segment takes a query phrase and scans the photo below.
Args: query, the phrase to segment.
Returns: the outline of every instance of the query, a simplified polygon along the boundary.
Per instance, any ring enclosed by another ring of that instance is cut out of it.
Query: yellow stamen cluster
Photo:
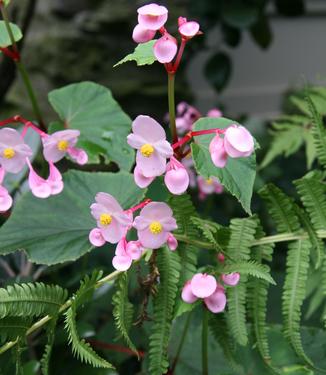
[[[153,154],[154,150],[154,147],[150,144],[144,144],[140,149],[140,151],[143,156],[148,158],[149,157]]]
[[[3,157],[7,159],[10,159],[14,157],[15,155],[16,154],[14,149],[12,148],[7,148],[3,150]]]
[[[99,219],[101,225],[107,226],[111,224],[112,220],[112,219],[111,215],[104,213],[105,214],[101,214],[100,219],[100,221]]]
[[[163,229],[163,228],[160,222],[156,221],[153,221],[149,226],[150,231],[151,233],[156,235],[161,233]]]
[[[59,151],[66,151],[67,151],[67,150],[69,146],[69,145],[68,141],[64,140],[60,140],[59,142],[58,140],[57,147]]]
[[[212,185],[213,184],[213,180],[210,178],[206,180],[206,182],[208,185]]]

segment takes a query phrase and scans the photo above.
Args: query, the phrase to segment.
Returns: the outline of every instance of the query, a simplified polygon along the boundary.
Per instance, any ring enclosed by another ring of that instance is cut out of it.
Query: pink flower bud
[[[226,297],[224,292],[221,288],[217,286],[216,290],[208,297],[204,298],[204,302],[207,307],[210,311],[214,313],[218,313],[224,311],[226,304]]]
[[[106,241],[105,240],[102,235],[101,230],[98,228],[93,228],[89,234],[89,240],[93,246],[98,247],[100,247],[104,245]]]
[[[172,61],[175,56],[177,52],[177,43],[176,39],[167,33],[160,38],[156,41],[153,48],[154,48],[154,54],[157,60],[161,63],[168,63]]]
[[[238,273],[232,273],[230,274],[222,274],[221,278],[223,282],[227,285],[232,286],[236,286],[239,282],[240,278],[240,274]]]
[[[126,249],[126,253],[132,258],[130,259],[136,260],[140,259],[141,256],[143,251],[144,250],[139,241],[131,241],[127,244]]]
[[[197,273],[199,274],[195,274],[191,280],[191,286],[192,292],[195,296],[200,298],[204,298],[208,297],[213,294],[217,286],[217,283],[215,277],[207,274]]]
[[[199,33],[199,29],[200,27],[198,23],[194,21],[187,21],[185,22],[184,22],[180,25],[178,30],[182,37],[189,40]]]
[[[114,268],[120,271],[125,271],[129,269],[132,263],[132,259],[129,254],[128,254],[126,249],[127,245],[127,242],[124,236],[118,243],[115,251],[115,255],[112,260],[112,264]]]
[[[150,3],[152,4],[145,5],[137,9],[138,15],[138,21],[141,26],[146,29],[151,30],[158,30],[164,25],[167,20],[168,16],[168,9],[163,6],[154,3]]]
[[[133,32],[132,36],[133,40],[137,43],[145,43],[153,39],[156,33],[156,31],[143,28],[141,25],[137,24],[134,29]]]
[[[133,176],[134,176],[134,180],[137,186],[141,188],[145,188],[147,187],[154,181],[155,177],[145,177],[142,172],[140,168],[136,165]]]
[[[225,257],[223,253],[219,253],[218,252],[217,257],[218,262],[223,263],[224,263],[225,259]]]
[[[186,282],[182,290],[182,292],[181,297],[183,301],[190,304],[195,302],[198,298],[193,294],[191,285],[191,281],[190,280]]]
[[[219,109],[215,108],[214,108],[210,110],[209,110],[207,114],[207,117],[218,118],[219,118],[223,116],[223,114]]]
[[[184,193],[187,189],[189,185],[189,176],[185,167],[176,159],[172,156],[169,163],[167,165],[164,181],[169,191],[173,194],[179,195]]]
[[[26,158],[27,162],[28,165],[30,170],[28,180],[30,188],[34,196],[38,197],[39,198],[48,198],[51,194],[51,188],[50,186],[45,179],[39,176],[34,170],[28,158]]]
[[[209,145],[209,149],[211,156],[214,165],[220,168],[224,168],[227,162],[227,154],[224,145],[224,139],[223,139],[218,135],[216,135],[212,140]]]
[[[62,175],[52,162],[50,162],[49,165],[50,172],[47,181],[51,189],[51,195],[56,195],[61,193],[64,187],[64,185],[62,179]]]
[[[175,238],[173,234],[169,233],[167,241],[167,245],[171,251],[175,251],[176,250],[178,246],[178,242],[176,238]]]
[[[253,138],[248,130],[242,126],[232,125],[226,131],[224,137],[224,147],[226,152],[229,156],[234,158],[243,157],[247,157],[251,155],[254,150],[254,142]]]

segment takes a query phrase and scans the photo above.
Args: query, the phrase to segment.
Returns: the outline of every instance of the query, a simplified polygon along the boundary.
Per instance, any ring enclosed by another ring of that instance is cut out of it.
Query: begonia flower
[[[83,165],[87,163],[88,159],[87,153],[83,150],[74,146],[76,145],[81,132],[78,130],[69,129],[69,130],[58,131],[50,135],[43,137],[42,140],[44,149],[43,150],[44,158],[49,162],[55,163],[62,159],[67,154],[79,164]]]
[[[156,41],[153,47],[154,54],[156,58],[159,62],[163,64],[171,62],[174,58],[177,52],[178,48],[176,39],[174,37],[167,33],[166,32],[163,36]]]
[[[172,210],[165,202],[151,202],[144,207],[140,212],[139,216],[135,218],[133,225],[137,230],[138,238],[143,247],[153,249],[158,249],[166,243],[169,237],[169,233],[177,228],[176,220],[174,219]]]
[[[166,173],[164,179],[165,184],[170,192],[177,195],[183,194],[187,189],[189,185],[189,176],[187,171],[183,164],[178,161],[177,159],[172,156],[169,162],[166,167]]]
[[[225,293],[223,289],[219,286],[217,286],[216,290],[209,297],[205,298],[204,297],[204,302],[207,308],[213,313],[219,313],[224,311],[225,309],[226,303],[227,301]]]
[[[93,246],[98,247],[99,247],[103,246],[106,242],[105,238],[103,237],[101,229],[97,228],[93,228],[89,234],[89,240]]]
[[[151,3],[138,8],[137,13],[138,11],[138,21],[139,25],[145,29],[152,30],[158,30],[166,23],[168,16],[168,9],[155,3]]]
[[[199,298],[204,298],[210,296],[215,290],[217,286],[217,282],[214,276],[206,274],[198,273],[192,277],[191,281],[191,285],[192,291],[195,296]]]
[[[228,274],[222,274],[221,278],[224,283],[225,284],[229,286],[235,286],[239,283],[240,279],[240,274],[236,272]]]
[[[218,179],[214,176],[210,177],[209,179],[205,179],[205,178],[201,176],[197,176],[198,187],[199,191],[199,197],[202,199],[206,198],[207,195],[215,193],[220,194],[224,191],[224,187],[223,186]]]
[[[134,180],[137,186],[141,188],[145,188],[149,186],[153,181],[156,178],[154,177],[145,177],[139,167],[139,166],[136,165],[133,175],[134,176]]]
[[[12,198],[9,194],[8,190],[4,187],[2,185],[5,175],[5,171],[0,165],[0,212],[4,212],[8,211],[11,207],[13,202]]]
[[[228,127],[224,135],[224,147],[225,151],[229,156],[233,158],[246,157],[250,156],[254,150],[254,141],[252,136],[248,130],[244,126],[233,125]]]
[[[137,43],[145,43],[153,39],[156,33],[156,31],[143,28],[140,24],[137,24],[133,30],[132,39]]]
[[[212,161],[216,167],[220,168],[224,168],[227,162],[228,155],[225,149],[225,145],[224,140],[226,139],[222,138],[218,133],[217,135],[213,137],[212,141],[210,142],[209,149]]]
[[[129,269],[131,265],[133,260],[137,260],[141,257],[143,249],[141,245],[138,241],[132,241],[128,242],[124,236],[119,242],[117,246],[115,251],[115,255],[112,260],[112,265],[113,263],[114,268],[120,271],[125,271]]]
[[[133,122],[132,127],[133,133],[128,135],[127,140],[128,144],[137,150],[136,163],[144,177],[154,177],[162,175],[166,169],[166,159],[173,155],[173,150],[171,145],[166,139],[166,135],[165,131],[161,125],[149,116],[139,115]]]
[[[167,245],[168,247],[171,251],[175,251],[176,250],[178,246],[178,242],[174,235],[171,233],[169,233],[167,241]]]
[[[223,116],[223,113],[217,108],[214,108],[210,109],[207,113],[207,117],[218,118],[219,118]]]
[[[130,214],[123,211],[122,207],[120,205],[113,196],[107,193],[101,192],[95,196],[96,203],[91,204],[91,212],[94,218],[96,219],[98,228],[99,228],[104,239],[108,242],[113,243],[117,243],[125,236],[127,231],[132,224],[132,219]]]
[[[0,164],[6,172],[17,173],[21,171],[24,166],[26,162],[26,157],[32,156],[32,151],[30,147],[26,144],[25,144],[23,139],[19,132],[14,129],[8,128],[0,129]]]
[[[199,31],[200,27],[199,23],[193,21],[189,21],[185,18],[181,17],[179,17],[178,22],[179,26],[178,30],[182,37],[188,40],[192,38],[196,35],[202,32]]]

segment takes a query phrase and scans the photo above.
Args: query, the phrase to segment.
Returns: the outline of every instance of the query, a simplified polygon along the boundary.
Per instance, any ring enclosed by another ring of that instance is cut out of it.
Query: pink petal
[[[151,156],[147,157],[143,156],[140,151],[137,151],[136,158],[136,162],[145,177],[156,177],[161,175],[165,173],[166,167],[166,158],[163,157],[155,150]]]
[[[253,138],[248,130],[242,126],[233,125],[228,128],[225,133],[224,140],[224,144],[225,150],[229,156],[234,158],[241,157],[245,157],[250,156],[254,149],[254,143]]]
[[[215,292],[211,295],[208,297],[204,298],[204,302],[207,307],[210,311],[214,313],[218,313],[224,311],[226,304],[226,298],[225,294],[221,289],[217,288]]]
[[[139,241],[140,241],[143,247],[153,249],[157,249],[161,247],[167,242],[168,236],[169,233],[163,230],[161,233],[157,234],[152,234],[149,229],[145,229],[145,230],[137,232]]]
[[[150,220],[151,221],[159,221],[163,218],[167,218],[172,217],[173,213],[172,209],[166,203],[162,202],[151,202],[145,206],[140,212],[140,216],[145,217],[145,218]]]
[[[6,149],[6,147],[10,147],[15,148],[13,147],[24,143],[23,139],[19,132],[17,130],[10,128],[3,128],[1,129],[0,130],[0,145],[4,145]]]
[[[132,36],[133,40],[137,43],[145,43],[153,39],[156,33],[156,31],[147,29],[138,24],[134,28]]]
[[[172,235],[174,234],[169,233],[167,241],[167,245],[171,251],[175,251],[176,250],[178,246],[178,242],[176,238]]]
[[[188,39],[190,39],[196,35],[199,31],[200,26],[199,25],[197,22],[193,21],[188,21],[190,22],[186,22],[179,26],[179,33],[184,37]]]
[[[146,141],[144,138],[137,134],[132,133],[127,136],[127,142],[132,148],[139,149],[145,144],[147,143],[147,139]]]
[[[164,230],[168,232],[175,230],[178,228],[175,218],[171,217],[165,217],[160,219],[160,223],[162,224]]]
[[[125,237],[123,237],[118,243],[115,250],[115,255],[120,256],[126,256],[128,255],[126,251],[127,241]]]
[[[223,282],[227,285],[231,286],[235,286],[239,283],[240,279],[240,274],[238,273],[232,273],[230,274],[222,274],[221,278]]]
[[[138,241],[129,241],[126,248],[126,252],[129,257],[131,257],[131,259],[136,260],[140,259],[141,256],[143,251],[143,247],[142,247],[140,242]]]
[[[133,133],[143,138],[146,142],[151,144],[161,140],[166,140],[166,134],[164,128],[155,120],[149,116],[143,115],[138,115],[132,124]]]
[[[89,240],[93,246],[98,247],[100,247],[104,245],[106,241],[105,240],[102,235],[101,230],[98,228],[93,228],[89,234]]]
[[[49,165],[50,171],[49,176],[47,180],[47,182],[51,189],[51,193],[52,195],[56,195],[62,192],[64,185],[62,179],[62,175],[52,162],[50,162]]]
[[[151,184],[154,181],[155,177],[145,177],[142,173],[139,167],[138,168],[137,164],[134,170],[134,180],[137,186],[138,186],[141,188],[145,188]]]
[[[13,201],[7,190],[4,187],[0,186],[0,212],[5,212],[11,208]]]
[[[212,140],[210,143],[209,149],[211,156],[214,165],[220,168],[224,168],[227,162],[227,156],[228,156],[225,149],[224,139],[223,139],[218,135],[216,135]]]
[[[143,216],[137,216],[134,221],[132,226],[138,230],[145,230],[150,224],[153,220],[150,219]]]
[[[4,167],[3,169],[0,165],[0,185],[1,185],[4,179],[5,175],[6,171],[5,173]]]
[[[179,195],[184,193],[187,189],[189,185],[189,176],[184,166],[181,163],[181,166],[177,168],[173,169],[171,169],[171,161],[167,166],[167,171],[165,175],[164,181],[169,191],[173,194]]]
[[[204,298],[208,297],[213,294],[217,286],[217,283],[215,277],[207,274],[197,273],[199,274],[195,274],[191,280],[191,283],[192,293],[196,296],[200,298]]]
[[[88,156],[86,152],[82,149],[73,147],[69,147],[67,151],[71,158],[75,160],[79,165],[83,165],[87,164],[88,160]]]
[[[164,140],[162,140],[154,143],[153,145],[156,151],[163,157],[167,158],[172,157],[173,153],[173,149],[171,145],[168,141]]]
[[[209,110],[207,114],[207,117],[219,118],[223,116],[223,114],[219,109],[215,108],[214,108],[210,110]]]
[[[212,178],[210,178],[212,181],[211,183],[208,183],[206,179],[201,176],[198,176],[197,179],[199,189],[201,193],[207,194],[211,194],[214,192],[215,188],[213,182]]]
[[[190,304],[195,302],[198,298],[192,293],[191,282],[189,281],[187,281],[184,286],[182,290],[182,292],[181,297],[183,301]]]
[[[137,10],[138,14],[138,21],[141,26],[147,29],[152,30],[158,30],[164,25],[167,20],[168,14],[168,9],[163,6],[153,3],[151,4],[145,5],[141,7]]]
[[[125,271],[129,269],[132,263],[132,260],[128,255],[124,256],[119,256],[117,255],[113,257],[112,262],[113,267],[117,270],[121,271]]]
[[[108,212],[108,213],[112,214],[112,213],[124,211],[120,205],[114,197],[110,194],[102,192],[100,192],[96,194],[95,199],[98,204],[100,204],[105,207]]]
[[[176,54],[178,49],[176,40],[172,37],[167,35],[164,35],[156,41],[153,48],[154,50],[154,54],[157,60],[161,63],[168,63],[172,61]]]
[[[110,225],[103,227],[99,222],[98,224],[101,230],[102,235],[107,242],[112,243],[117,243],[125,236],[126,228],[126,227],[119,224],[117,220],[113,217],[111,222]]]
[[[30,159],[27,159],[27,163],[30,170],[28,179],[30,188],[34,196],[38,197],[39,198],[48,198],[51,194],[51,188],[47,181],[38,175],[34,170],[29,160]]]

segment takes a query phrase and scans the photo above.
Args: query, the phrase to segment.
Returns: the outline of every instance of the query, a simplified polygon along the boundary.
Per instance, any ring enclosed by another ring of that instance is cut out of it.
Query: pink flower
[[[48,179],[46,180],[38,175],[33,168],[28,158],[26,158],[27,163],[30,171],[28,180],[30,188],[34,196],[41,198],[47,198],[51,195],[56,195],[62,192],[64,186],[62,181],[62,177],[60,173],[53,163],[49,163],[49,168],[50,170]]]
[[[0,164],[5,171],[13,173],[19,173],[24,166],[26,162],[26,157],[32,156],[32,150],[28,145],[24,143],[23,139],[20,134],[16,130],[9,128],[4,128],[0,130]]]
[[[225,139],[221,138],[219,134],[217,134],[212,140],[209,145],[209,149],[211,156],[212,161],[216,167],[220,168],[224,168],[227,162],[227,160],[228,154],[226,153],[225,146],[225,142],[224,144]]]
[[[207,114],[207,117],[218,118],[222,117],[223,115],[223,114],[218,108],[214,108],[210,110],[209,110]]]
[[[165,184],[170,192],[177,195],[183,194],[187,189],[189,185],[189,176],[186,169],[177,159],[172,156],[166,168],[166,172],[164,180]]]
[[[155,56],[158,61],[163,64],[171,62],[175,56],[178,48],[176,39],[166,32],[163,36],[156,41],[153,47]]]
[[[10,209],[12,205],[13,201],[6,188],[2,186],[3,181],[5,176],[5,171],[0,165],[0,212],[4,212]]]
[[[199,192],[202,198],[204,198],[209,194],[215,193],[219,194],[223,192],[224,189],[223,186],[215,176],[208,178],[210,179],[205,179],[201,176],[198,176],[197,179],[198,184]]]
[[[173,213],[170,207],[166,203],[160,202],[152,202],[148,204],[140,211],[140,215],[135,218],[133,225],[137,230],[139,240],[142,245],[146,248],[157,249],[164,245],[167,241],[169,237],[170,232],[178,228],[177,227],[176,220],[172,217]]]
[[[225,258],[224,254],[220,252],[220,253],[217,254],[217,260],[218,262],[223,264],[225,262]]]
[[[182,37],[188,40],[192,38],[196,35],[202,32],[199,31],[200,27],[198,23],[194,21],[187,21],[187,19],[180,16],[178,20],[179,28],[178,30]]]
[[[162,175],[166,169],[166,159],[173,155],[173,150],[171,145],[166,139],[165,131],[161,125],[149,116],[139,115],[134,121],[132,125],[133,134],[128,134],[127,141],[130,146],[137,149],[136,162],[143,176],[148,177],[154,177]]]
[[[106,241],[102,235],[101,229],[97,228],[93,228],[89,234],[89,240],[93,246],[98,247],[99,247],[103,246],[106,242]]]
[[[182,163],[186,169],[189,176],[189,186],[193,188],[196,186],[196,182],[197,178],[196,174],[194,170],[194,165],[193,160],[188,154],[188,157],[184,157],[186,158],[182,159]]]
[[[175,251],[176,250],[178,246],[178,242],[177,240],[172,233],[169,233],[167,241],[167,245],[171,251]]]
[[[97,225],[100,230],[103,237],[107,242],[113,243],[117,243],[125,236],[127,231],[130,227],[132,223],[132,219],[129,213],[124,212],[122,208],[112,195],[106,193],[100,192],[95,196],[96,203],[91,204],[91,212],[93,216],[97,221]]]
[[[253,138],[248,130],[242,126],[232,125],[226,129],[224,137],[224,147],[227,154],[231,157],[235,158],[244,157],[248,157],[253,153],[254,149],[254,142]]]
[[[115,255],[112,260],[112,265],[113,263],[114,268],[120,271],[125,271],[129,269],[131,265],[133,260],[137,260],[141,257],[143,250],[141,244],[137,241],[132,241],[128,243],[124,236],[119,242],[116,248]]]
[[[62,130],[42,138],[43,145],[44,149],[43,152],[45,159],[49,162],[53,162],[55,163],[62,159],[68,153],[72,159],[74,159],[78,164],[82,165],[87,163],[88,157],[85,151],[81,149],[74,147],[77,143],[80,132],[79,130]]]
[[[187,303],[192,303],[196,302],[198,298],[202,298],[206,306],[210,311],[214,313],[218,313],[224,311],[226,304],[226,298],[224,289],[222,285],[218,284],[214,276],[199,273],[194,275],[192,279],[186,282],[183,288],[181,296],[182,300]]]
[[[156,31],[143,28],[140,24],[137,24],[134,29],[133,32],[132,36],[133,40],[137,43],[145,43],[153,39],[156,33]]]
[[[141,188],[145,188],[147,187],[154,181],[155,177],[145,177],[139,167],[136,164],[133,175],[134,176],[134,180],[137,186],[138,186]]]
[[[138,21],[141,27],[150,30],[158,30],[164,25],[167,20],[168,16],[168,9],[163,6],[154,3],[150,3],[152,4],[145,5],[137,9],[138,15]]]
[[[239,282],[240,278],[240,274],[238,273],[232,273],[230,274],[222,274],[221,278],[224,283],[225,284],[231,286],[236,286]]]

